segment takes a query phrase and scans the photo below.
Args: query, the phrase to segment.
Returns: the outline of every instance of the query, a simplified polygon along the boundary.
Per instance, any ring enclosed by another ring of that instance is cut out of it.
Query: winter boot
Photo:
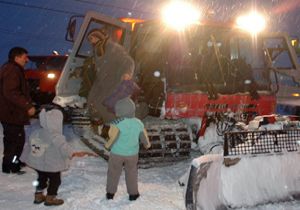
[[[141,194],[136,194],[134,195],[129,195],[129,200],[131,201],[135,201],[140,195]]]
[[[106,199],[109,200],[114,198],[114,194],[110,193],[106,193]]]
[[[47,194],[46,199],[44,203],[45,206],[54,206],[61,205],[65,202],[61,199],[56,198],[56,196],[54,195],[48,195]]]
[[[46,200],[46,196],[42,193],[44,192],[37,192],[35,193],[34,202],[32,203],[36,204],[40,204]]]
[[[21,171],[19,166],[15,164],[3,164],[2,167],[2,172],[5,173],[9,174],[11,173],[19,175],[21,175],[26,173],[25,171]]]
[[[11,172],[10,165],[8,164],[2,164],[2,172],[5,173],[9,174]]]
[[[21,169],[20,165],[18,163],[14,163],[12,164],[11,165],[11,173],[18,174],[16,175],[21,175],[27,173],[24,171],[19,170]]]

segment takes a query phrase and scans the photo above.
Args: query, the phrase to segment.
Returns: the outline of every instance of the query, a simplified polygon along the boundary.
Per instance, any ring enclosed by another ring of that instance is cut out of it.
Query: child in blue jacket
[[[147,133],[142,122],[139,119],[135,118],[135,105],[133,101],[128,97],[118,101],[115,106],[115,113],[118,118],[110,124],[110,127],[108,132],[110,139],[106,144],[105,147],[110,150],[110,154],[108,164],[107,180],[106,191],[107,191],[106,196],[107,199],[113,199],[114,196],[117,190],[119,179],[124,166],[125,172],[126,186],[130,201],[136,200],[140,195],[138,189],[138,162],[139,142],[141,141],[145,148],[148,149],[151,145],[148,138]]]

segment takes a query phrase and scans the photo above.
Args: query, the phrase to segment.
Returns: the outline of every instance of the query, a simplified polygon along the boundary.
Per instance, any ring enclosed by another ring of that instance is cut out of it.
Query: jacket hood
[[[41,109],[43,110],[39,113],[40,124],[43,128],[51,132],[56,133],[62,134],[63,122],[63,116],[62,112],[56,109],[53,109],[49,111],[45,111],[45,109]]]
[[[120,100],[116,103],[115,108],[115,112],[117,117],[125,117],[130,118],[135,117],[135,105],[133,101],[128,97],[125,98]]]

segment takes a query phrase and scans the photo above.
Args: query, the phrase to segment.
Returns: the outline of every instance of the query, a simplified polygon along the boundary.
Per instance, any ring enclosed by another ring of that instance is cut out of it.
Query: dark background
[[[115,17],[132,17],[150,19],[159,17],[162,4],[167,0],[0,0],[0,63],[6,62],[7,57],[7,53],[10,48],[14,46],[22,46],[29,50],[30,55],[50,55],[54,49],[61,54],[66,54],[70,52],[72,44],[64,40],[67,24],[70,16],[80,14],[85,14],[87,11],[92,10]],[[214,11],[213,19],[226,20],[232,19],[242,12],[246,12],[252,8],[256,8],[268,17],[268,30],[273,31],[286,31],[289,35],[296,36],[300,35],[300,0],[258,0],[254,1],[248,0],[195,0],[193,1],[189,0],[202,8],[204,12],[210,10]]]

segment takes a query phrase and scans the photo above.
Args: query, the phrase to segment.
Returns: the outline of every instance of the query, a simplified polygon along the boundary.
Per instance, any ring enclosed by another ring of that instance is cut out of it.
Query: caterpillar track
[[[163,120],[157,119],[149,121],[147,119],[143,121],[147,130],[148,134],[151,144],[151,149],[145,150],[142,146],[139,153],[139,165],[144,168],[149,168],[149,167],[169,165],[175,162],[181,161],[186,159],[190,157],[191,143],[192,138],[190,129],[186,124],[180,121],[167,120]]]
[[[167,120],[163,120],[155,118],[147,118],[143,121],[151,143],[151,148],[145,150],[142,145],[140,146],[139,157],[139,168],[146,168],[169,165],[189,158],[190,154],[192,137],[190,127],[181,121]],[[91,122],[84,109],[75,109],[72,114],[72,123],[74,132],[81,137],[81,141],[94,152],[106,160],[108,159],[109,153],[104,147],[105,140],[100,136],[93,134],[92,129]]]

